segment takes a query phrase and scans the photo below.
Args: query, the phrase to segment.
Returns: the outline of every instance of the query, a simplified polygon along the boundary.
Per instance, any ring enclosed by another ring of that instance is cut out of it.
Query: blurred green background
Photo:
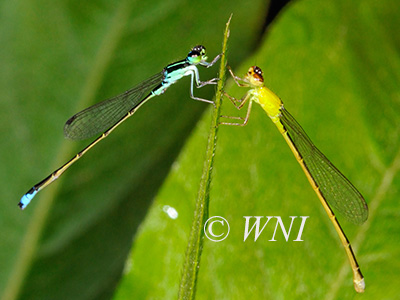
[[[16,206],[23,193],[85,146],[88,142],[71,142],[63,138],[62,125],[74,113],[94,103],[117,94],[159,71],[167,64],[183,58],[194,45],[205,44],[210,60],[220,52],[225,23],[233,12],[227,60],[239,76],[255,63],[262,68],[267,85],[281,97],[286,107],[296,118],[319,148],[362,192],[370,208],[370,219],[359,228],[338,218],[353,245],[367,284],[364,295],[355,294],[347,259],[335,231],[285,142],[262,109],[254,104],[249,125],[243,128],[225,126],[220,128],[211,193],[210,214],[224,216],[232,226],[230,236],[222,243],[205,242],[197,287],[197,299],[396,299],[399,276],[399,205],[397,200],[400,162],[399,134],[400,112],[399,8],[397,1],[364,1],[360,2],[300,0],[289,2],[266,29],[269,3],[264,1],[203,1],[199,3],[186,1],[41,1],[7,1],[0,4],[1,60],[0,81],[1,104],[0,182],[2,192],[0,218],[0,298],[8,299],[176,299],[198,185],[203,164],[211,107],[189,99],[189,77],[145,105],[131,118],[75,165],[53,185],[42,192],[23,213]],[[303,234],[303,242],[286,242],[282,236],[271,243],[269,232],[263,233],[257,241],[243,241],[244,216],[280,216],[288,221],[290,216],[309,216]],[[211,99],[215,87],[206,87],[195,91],[198,96]],[[200,71],[202,80],[215,77],[217,67]],[[222,112],[229,115],[242,115],[226,101]],[[164,211],[166,205],[174,207],[180,215],[172,220]],[[228,81],[228,91],[238,97],[245,93]]]

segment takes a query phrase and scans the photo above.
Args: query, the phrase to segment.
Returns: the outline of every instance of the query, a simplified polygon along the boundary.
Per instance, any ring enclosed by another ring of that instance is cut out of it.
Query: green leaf
[[[231,230],[227,239],[219,243],[205,241],[197,286],[197,299],[392,299],[398,298],[397,284],[400,274],[398,237],[400,228],[397,218],[399,207],[398,201],[400,157],[399,59],[398,50],[399,7],[396,1],[314,1],[296,1],[285,8],[269,29],[255,55],[247,59],[235,73],[242,76],[251,65],[259,65],[263,70],[267,86],[281,97],[286,107],[303,127],[315,144],[361,191],[369,206],[369,220],[359,227],[345,221],[341,215],[337,216],[353,246],[366,282],[366,293],[360,296],[354,291],[351,270],[344,250],[331,223],[286,143],[264,111],[257,105],[253,106],[249,123],[245,128],[229,126],[220,127],[218,145],[210,197],[210,216],[222,216],[228,220]],[[158,298],[169,299],[175,297],[194,207],[194,202],[200,176],[210,115],[206,114],[188,141],[156,199],[133,247],[129,266],[116,298]],[[276,242],[270,241],[275,227],[268,225],[256,242],[250,238],[243,242],[245,216],[280,216],[288,228],[291,216],[308,216],[302,236],[303,242],[295,242],[300,224],[295,222],[288,243],[280,232],[276,233]],[[229,101],[225,101],[222,114],[227,115],[245,115],[233,108]],[[175,208],[180,216],[172,220],[163,210],[166,206]],[[234,16],[232,21],[231,42],[242,35],[233,28],[239,21]],[[247,89],[227,87],[227,91],[239,98]],[[231,44],[229,53],[236,49]]]
[[[192,46],[202,43],[206,46],[210,59],[219,53],[225,21],[233,11],[238,24],[232,28],[243,34],[230,42],[237,50],[231,55],[233,63],[241,60],[248,54],[255,42],[265,13],[265,4],[259,1],[250,7],[242,1],[203,2],[163,1],[41,1],[7,1],[1,4],[0,37],[2,47],[0,79],[1,107],[0,183],[2,192],[0,219],[2,223],[0,263],[0,298],[5,299],[94,299],[110,298],[119,280],[135,234],[160,186],[164,180],[179,152],[207,105],[189,99],[190,78],[185,78],[166,93],[143,106],[132,119],[123,124],[104,141],[92,150],[55,183],[39,194],[23,213],[17,207],[18,200],[28,189],[70,158],[88,143],[64,140],[62,132],[64,122],[76,112],[96,102],[116,95],[158,72],[169,63],[184,58]],[[200,97],[212,98],[215,87],[205,87],[194,92]],[[200,70],[202,80],[215,77],[216,68]],[[246,30],[238,25],[247,22]]]

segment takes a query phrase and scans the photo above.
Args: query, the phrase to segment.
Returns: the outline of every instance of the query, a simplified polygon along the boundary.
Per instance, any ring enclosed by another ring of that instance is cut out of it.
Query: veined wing
[[[110,128],[122,118],[131,110],[141,103],[144,97],[153,89],[162,82],[164,74],[165,73],[161,72],[140,83],[131,89],[119,95],[96,104],[72,116],[66,123],[64,127],[64,135],[68,138],[76,140],[86,139],[103,132]]]
[[[303,129],[293,117],[285,108],[281,108],[281,116],[280,120],[287,132],[290,139],[300,155],[303,159],[303,162],[319,189],[326,201],[342,214],[349,221],[356,224],[362,224],[368,217],[368,207],[363,197],[357,189],[352,184],[319,150],[312,142]]]

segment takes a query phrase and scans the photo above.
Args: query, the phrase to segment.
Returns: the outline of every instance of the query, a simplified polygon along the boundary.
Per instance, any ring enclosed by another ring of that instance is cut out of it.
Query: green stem
[[[206,153],[206,158],[203,169],[194,215],[191,231],[187,248],[178,297],[178,299],[195,299],[196,286],[203,244],[204,235],[203,228],[204,224],[208,217],[209,195],[211,180],[211,174],[215,155],[217,135],[221,108],[222,94],[225,78],[226,61],[225,57],[227,42],[229,34],[229,26],[232,15],[226,24],[222,51],[218,86],[215,103],[216,107],[213,112],[213,114]]]

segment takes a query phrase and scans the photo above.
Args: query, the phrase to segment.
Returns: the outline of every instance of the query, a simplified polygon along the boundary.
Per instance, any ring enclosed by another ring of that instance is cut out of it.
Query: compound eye
[[[199,53],[199,55],[204,55],[206,54],[206,50],[204,46],[200,45],[197,46],[192,49],[192,51],[195,51]]]
[[[192,51],[189,52],[188,57],[194,58],[199,56],[200,54],[198,51],[193,48]]]
[[[254,72],[258,75],[262,76],[262,72],[261,68],[260,68],[257,66],[254,67]]]

